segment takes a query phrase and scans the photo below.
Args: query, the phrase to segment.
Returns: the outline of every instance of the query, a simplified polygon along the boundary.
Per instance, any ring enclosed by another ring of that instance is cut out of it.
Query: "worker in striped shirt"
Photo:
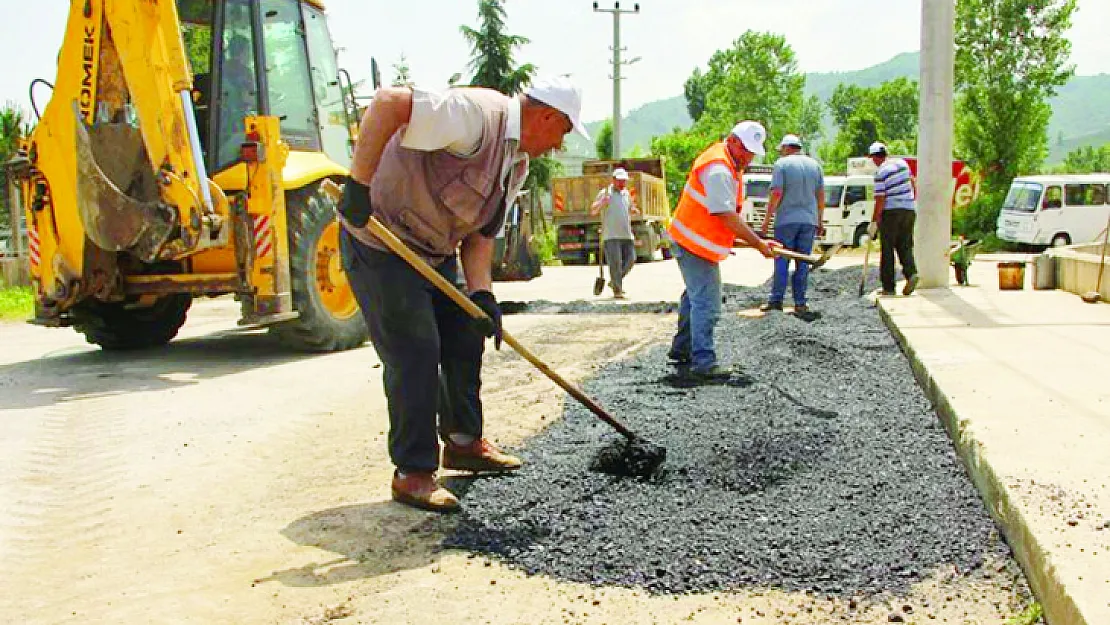
[[[869,156],[878,169],[875,174],[874,196],[875,202],[873,217],[868,230],[869,236],[873,239],[876,233],[881,234],[880,278],[882,286],[882,295],[895,295],[895,253],[902,267],[906,282],[902,292],[906,296],[910,295],[917,286],[919,278],[913,255],[916,189],[912,173],[907,163],[902,158],[888,158],[886,145],[875,141],[869,148]]]

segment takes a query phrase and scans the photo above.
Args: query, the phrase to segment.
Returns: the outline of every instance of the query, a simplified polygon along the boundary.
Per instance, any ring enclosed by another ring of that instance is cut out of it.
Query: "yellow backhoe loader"
[[[334,203],[319,187],[325,179],[345,180],[358,114],[349,75],[339,69],[321,3],[313,0],[72,0],[55,83],[52,95],[20,157],[11,164],[14,200],[22,203],[29,236],[29,252],[36,303],[34,323],[56,327],[71,326],[105,349],[133,349],[165,344],[179,332],[193,297],[234,294],[242,306],[241,325],[267,327],[292,347],[312,351],[343,350],[363,344],[368,333],[341,266]]]

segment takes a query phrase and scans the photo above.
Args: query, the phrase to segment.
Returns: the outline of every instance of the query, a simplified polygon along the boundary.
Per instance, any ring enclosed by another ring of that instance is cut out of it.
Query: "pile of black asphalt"
[[[607,367],[585,385],[586,390],[637,434],[667,449],[666,464],[650,478],[618,477],[590,469],[595,456],[619,435],[568,397],[564,416],[519,450],[527,466],[514,476],[471,481],[445,545],[499,558],[528,573],[599,585],[637,586],[659,594],[766,587],[840,595],[871,595],[902,591],[940,569],[973,572],[992,556],[1010,557],[931,405],[916,384],[908,362],[870,302],[857,297],[859,268],[812,273],[809,304],[821,317],[809,322],[779,311],[756,319],[737,314],[764,301],[767,288],[728,287],[716,337],[721,362],[734,364],[738,373],[725,384],[693,385],[667,362],[665,344]]]

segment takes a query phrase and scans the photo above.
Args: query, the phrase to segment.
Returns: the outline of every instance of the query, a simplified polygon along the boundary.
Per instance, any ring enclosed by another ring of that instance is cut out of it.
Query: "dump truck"
[[[13,197],[26,215],[36,325],[75,328],[91,342],[111,351],[163,345],[176,335],[194,298],[232,294],[241,304],[240,326],[266,328],[294,348],[312,351],[344,350],[362,344],[369,335],[342,268],[334,202],[321,188],[323,181],[345,182],[358,120],[349,76],[338,67],[322,4],[317,0],[73,0],[53,84],[37,79],[31,88],[49,86],[53,91],[39,119],[18,157],[9,164]]]
[[[551,192],[553,223],[557,231],[557,256],[563,264],[578,265],[596,262],[600,238],[601,215],[590,215],[590,207],[601,190],[611,184],[612,171],[619,167],[624,168],[630,176],[627,186],[641,214],[633,216],[632,224],[637,260],[641,262],[651,262],[663,245],[663,235],[670,218],[670,210],[664,178],[664,163],[661,157],[613,160],[593,160],[584,162],[582,176],[553,178]]]

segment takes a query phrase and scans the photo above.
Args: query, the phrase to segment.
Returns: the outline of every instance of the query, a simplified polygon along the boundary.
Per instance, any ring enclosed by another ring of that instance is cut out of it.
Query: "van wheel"
[[[108,303],[93,299],[80,304],[72,310],[73,328],[85,335],[87,341],[109,351],[137,350],[165,345],[174,338],[184,323],[192,300],[191,295],[178,293],[161,297],[150,307],[131,308],[124,302]]]
[[[1069,236],[1065,233],[1059,233],[1054,236],[1051,242],[1051,247],[1061,247],[1065,246],[1070,245],[1071,241]]]
[[[867,224],[860,224],[855,230],[853,237],[853,247],[859,247],[863,245],[863,239],[867,234]]]
[[[296,349],[313,352],[326,352],[346,350],[360,346],[368,339],[368,330],[342,264],[339,245],[340,223],[336,220],[335,202],[316,186],[288,192],[285,199],[287,212],[291,284],[293,307],[299,314],[298,319],[273,325],[269,328],[282,342]]]

